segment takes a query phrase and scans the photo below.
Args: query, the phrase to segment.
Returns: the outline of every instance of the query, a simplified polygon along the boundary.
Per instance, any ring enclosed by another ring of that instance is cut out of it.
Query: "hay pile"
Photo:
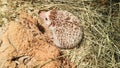
[[[119,2],[117,0],[115,1],[101,0],[97,1],[81,0],[60,0],[62,1],[56,0],[34,0],[25,0],[27,1],[19,0],[20,1],[14,0],[5,1],[7,0],[1,0],[0,15],[0,25],[4,25],[4,24],[9,22],[9,21],[13,20],[17,21],[18,19],[19,12],[24,11],[33,16],[33,18],[35,18],[39,19],[38,14],[37,14],[39,10],[48,10],[52,8],[53,7],[58,7],[59,9],[66,10],[72,13],[77,16],[81,21],[81,23],[84,29],[84,38],[81,43],[80,46],[73,49],[65,50],[61,50],[66,56],[67,54],[66,58],[70,59],[71,61],[77,65],[77,68],[82,68],[80,67],[86,68],[84,67],[97,68],[116,68],[120,67],[120,41],[120,19],[120,14],[119,10],[120,6]]]

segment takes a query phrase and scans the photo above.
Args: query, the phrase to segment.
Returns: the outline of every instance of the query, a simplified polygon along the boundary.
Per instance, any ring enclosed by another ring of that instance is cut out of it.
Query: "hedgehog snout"
[[[40,15],[40,18],[44,20],[44,19],[46,16],[45,17],[45,12],[42,12],[38,15]]]

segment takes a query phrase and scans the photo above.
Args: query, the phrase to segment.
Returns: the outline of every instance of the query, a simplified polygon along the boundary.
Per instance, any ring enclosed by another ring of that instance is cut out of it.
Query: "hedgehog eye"
[[[45,20],[48,20],[46,17]]]

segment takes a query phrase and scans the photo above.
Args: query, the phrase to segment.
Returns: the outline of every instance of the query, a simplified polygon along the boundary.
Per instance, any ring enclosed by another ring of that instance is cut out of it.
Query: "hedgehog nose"
[[[45,19],[45,12],[41,12],[39,13],[40,17],[40,18]]]

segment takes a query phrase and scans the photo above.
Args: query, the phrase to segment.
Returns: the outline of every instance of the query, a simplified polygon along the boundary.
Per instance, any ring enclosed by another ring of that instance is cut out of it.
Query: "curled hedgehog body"
[[[55,45],[61,48],[72,48],[78,45],[82,38],[83,34],[82,28],[80,22],[78,18],[71,13],[67,11],[60,10],[54,9],[51,10],[46,12],[40,12],[40,16],[45,24],[46,24],[52,33],[52,38],[53,38],[52,42],[53,41]]]

